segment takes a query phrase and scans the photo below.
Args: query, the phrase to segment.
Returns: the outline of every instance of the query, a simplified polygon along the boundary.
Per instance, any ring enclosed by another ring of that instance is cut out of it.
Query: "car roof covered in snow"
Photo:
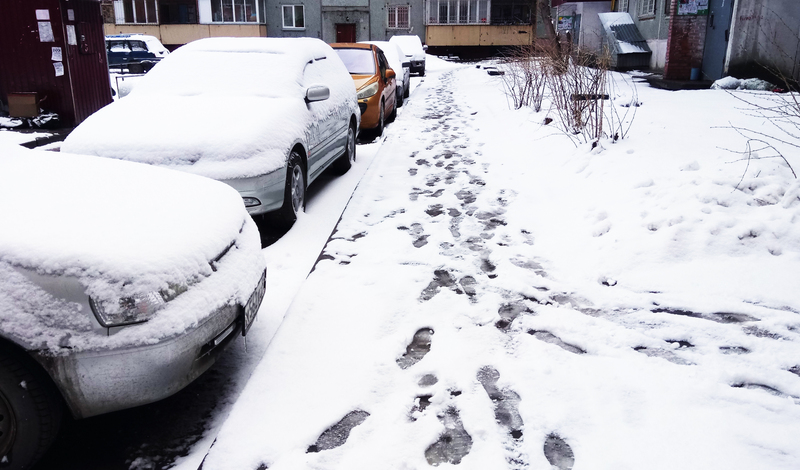
[[[68,152],[116,158],[166,166],[217,179],[228,179],[261,175],[283,167],[289,151],[298,141],[298,136],[308,135],[316,122],[332,114],[358,113],[353,81],[337,54],[321,40],[312,38],[210,38],[196,41],[181,47],[160,62],[137,83],[130,94],[93,114],[68,136],[61,149]],[[310,106],[305,101],[305,92],[309,86],[322,84],[330,89],[330,98]]]

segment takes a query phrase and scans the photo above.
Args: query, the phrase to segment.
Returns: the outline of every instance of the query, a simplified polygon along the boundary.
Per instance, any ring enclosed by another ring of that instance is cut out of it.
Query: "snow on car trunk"
[[[258,232],[247,213],[237,192],[225,184],[201,177],[140,164],[96,157],[32,151],[15,146],[3,146],[0,152],[0,217],[4,224],[0,234],[0,265],[7,281],[0,290],[0,300],[27,298],[35,294],[22,280],[8,281],[15,267],[29,269],[43,275],[78,279],[89,294],[98,299],[112,301],[133,294],[160,290],[177,285],[207,285],[196,293],[181,295],[153,320],[110,337],[73,339],[71,347],[85,347],[157,340],[176,333],[202,320],[198,315],[208,311],[208,305],[220,306],[230,302],[245,303],[263,269],[263,258],[259,256]],[[49,323],[33,305],[27,313],[14,310],[14,302],[0,302],[0,307],[13,309],[0,313],[3,329],[12,328],[23,336],[52,345],[70,331],[69,309],[76,307],[43,297],[39,304],[52,305],[51,314],[64,316],[64,321]],[[236,246],[217,269],[229,274],[211,276],[213,269],[210,263],[232,244]],[[74,336],[86,331],[86,324],[76,321]]]

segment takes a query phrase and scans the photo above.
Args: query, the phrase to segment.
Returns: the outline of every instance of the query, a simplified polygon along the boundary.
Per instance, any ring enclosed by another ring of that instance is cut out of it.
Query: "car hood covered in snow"
[[[321,41],[309,38],[213,38],[194,42],[182,47],[163,60],[139,81],[130,95],[100,110],[75,129],[65,141],[62,151],[122,159],[164,166],[217,179],[230,179],[264,174],[282,167],[291,148],[302,135],[308,141],[314,122],[324,117],[317,114],[335,112],[323,106],[310,111],[305,102],[306,88],[317,83],[305,83],[304,71],[306,64],[315,60],[339,60],[331,48]],[[341,75],[326,77],[325,85],[330,88],[330,105],[353,100],[353,85],[343,66]]]
[[[53,274],[100,276],[121,282],[142,281],[157,287],[159,284],[210,272],[209,263],[236,239],[248,217],[238,193],[227,185],[202,177],[139,164],[95,157],[29,150],[16,146],[3,146],[0,150],[0,219],[4,222],[0,234],[0,261]]]

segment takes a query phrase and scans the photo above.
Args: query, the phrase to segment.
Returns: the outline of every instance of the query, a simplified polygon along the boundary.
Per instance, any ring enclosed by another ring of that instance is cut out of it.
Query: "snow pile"
[[[773,91],[776,87],[776,86],[769,82],[757,78],[743,79],[738,79],[734,77],[728,76],[712,82],[711,89],[741,90]]]
[[[204,178],[139,164],[92,157],[29,150],[5,144],[0,151],[0,220],[4,220],[0,238],[0,329],[36,347],[81,349],[92,347],[109,347],[146,342],[151,343],[179,333],[203,320],[212,310],[234,302],[246,303],[264,268],[258,233],[237,192],[227,185]],[[97,301],[116,303],[119,298],[178,285],[191,286],[189,291],[177,297],[151,321],[107,338],[91,331],[90,311],[79,311],[87,298],[58,300],[29,279],[19,267],[35,276],[62,277],[64,287],[76,282]],[[213,272],[209,263],[232,244],[236,243]]]
[[[670,92],[642,87],[635,95],[641,104],[625,140],[577,147],[530,109],[508,110],[501,80],[471,66],[443,74],[429,73],[395,124],[327,245],[204,462],[203,468],[336,469],[485,468],[753,469],[796,469],[800,460],[800,276],[800,186],[781,159],[744,160],[722,147],[744,147],[744,139],[726,125],[756,128],[764,123],[738,110],[740,101],[723,91]],[[618,83],[608,106],[630,105],[633,94],[617,74]]]
[[[305,38],[289,39],[265,38],[213,38],[194,42],[182,47],[161,61],[144,77],[138,81],[130,94],[100,110],[75,129],[65,141],[62,149],[67,152],[116,158],[163,166],[218,179],[228,179],[261,175],[284,167],[290,148],[300,140],[315,144],[320,130],[314,127],[318,121],[335,115],[345,123],[357,108],[353,81],[332,49],[320,40]],[[309,105],[304,101],[307,87],[319,84],[329,86],[330,99]],[[312,76],[304,72],[308,63],[317,60],[324,72]]]

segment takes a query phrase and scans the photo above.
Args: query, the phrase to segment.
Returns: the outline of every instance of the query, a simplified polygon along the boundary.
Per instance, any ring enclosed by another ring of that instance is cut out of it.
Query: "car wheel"
[[[404,87],[404,98],[408,98],[410,95],[410,82],[408,85]]]
[[[423,66],[420,71],[419,74],[420,77],[424,77],[425,75],[425,66]]]
[[[355,126],[351,124],[348,129],[347,142],[344,152],[332,165],[332,169],[335,173],[340,175],[346,173],[353,165],[356,159],[356,137]]]
[[[304,210],[305,204],[305,194],[306,190],[305,179],[301,156],[295,151],[291,152],[287,165],[287,172],[284,199],[283,205],[279,211],[279,218],[281,223],[286,226],[292,226],[297,218],[298,213]]]
[[[381,103],[379,116],[379,120],[378,125],[376,129],[376,134],[380,137],[383,133],[384,128],[385,124],[385,104],[382,100]]]
[[[29,468],[42,457],[57,435],[63,413],[61,403],[54,389],[44,374],[37,371],[19,353],[0,348],[0,466],[4,470],[25,469]]]
[[[395,102],[392,111],[388,117],[387,122],[392,122],[395,120],[397,113],[397,109],[398,105],[396,100]]]
[[[405,92],[402,88],[398,88],[398,92],[396,98],[396,106],[398,107],[402,107],[404,103],[404,100]]]

